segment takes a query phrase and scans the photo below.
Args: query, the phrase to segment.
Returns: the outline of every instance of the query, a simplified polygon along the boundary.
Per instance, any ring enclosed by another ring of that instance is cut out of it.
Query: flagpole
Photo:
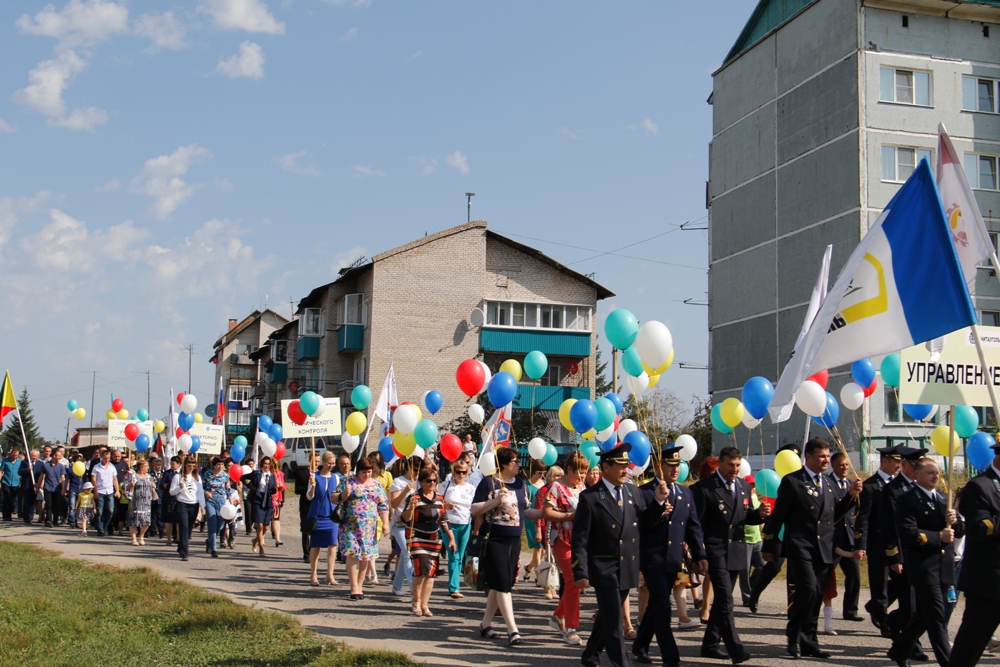
[[[949,512],[952,508],[953,498],[953,456],[954,452],[953,441],[955,437],[955,429],[954,416],[955,406],[951,405],[949,415],[949,443],[947,485],[947,509]]]
[[[32,486],[34,487],[36,483],[33,467],[33,463],[30,459],[30,449],[28,444],[23,426],[23,421],[20,414],[19,408],[15,408],[15,412],[22,436],[22,440],[25,447],[25,451],[27,455],[26,459],[28,462],[28,466],[32,481]],[[15,399],[15,405],[16,403],[16,397]]]

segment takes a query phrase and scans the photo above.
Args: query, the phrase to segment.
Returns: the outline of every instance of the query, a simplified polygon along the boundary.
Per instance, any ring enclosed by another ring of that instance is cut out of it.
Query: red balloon
[[[872,381],[872,383],[869,387],[864,389],[864,396],[869,397],[875,392],[877,388],[878,382],[877,378]]]
[[[808,378],[807,379],[815,382],[820,385],[823,389],[826,389],[828,384],[829,372],[828,370],[823,370],[817,373],[816,373]]]
[[[113,410],[117,412],[122,410],[124,406],[124,403],[122,399],[118,398],[113,400],[111,405]]]
[[[124,434],[127,440],[131,441],[135,441],[139,433],[139,429],[137,425],[133,423],[130,423],[125,426],[124,430]]]
[[[229,476],[232,482],[237,483],[239,482],[243,474],[242,468],[239,464],[235,464],[235,463],[230,466],[229,471]]]
[[[175,429],[175,434],[178,439],[181,436],[186,432],[179,427],[177,427],[176,431]]]
[[[456,461],[462,455],[463,446],[459,437],[453,434],[446,434],[441,440],[439,447],[439,451],[444,458],[450,462]]]
[[[393,452],[395,456],[397,459],[401,459],[406,458],[393,446]]]
[[[183,399],[186,394],[185,392],[179,392],[176,396],[176,401],[178,405],[180,405]]]
[[[485,373],[480,363],[474,359],[467,359],[458,366],[456,373],[456,381],[461,391],[465,394],[470,397],[476,396],[482,388],[485,381]]]
[[[276,460],[282,459],[286,453],[286,448],[282,441],[278,441],[280,442],[275,443],[275,452],[272,458]]]
[[[290,419],[296,424],[301,426],[305,423],[307,416],[301,409],[299,401],[295,400],[288,405],[288,414]]]

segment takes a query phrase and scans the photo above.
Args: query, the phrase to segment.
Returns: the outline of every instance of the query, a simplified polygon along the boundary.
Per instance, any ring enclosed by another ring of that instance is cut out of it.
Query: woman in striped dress
[[[447,535],[450,549],[455,550],[455,539],[445,512],[443,498],[437,494],[438,475],[434,469],[424,468],[418,475],[419,491],[408,498],[400,519],[406,526],[406,537],[413,566],[412,593],[412,605],[413,613],[418,616],[433,616],[428,606],[434,579],[437,575],[442,542],[441,531]]]
[[[126,519],[126,523],[129,528],[133,545],[145,545],[144,536],[151,523],[151,506],[156,494],[152,477],[148,474],[149,466],[148,460],[142,458],[137,465],[136,473],[130,476],[126,492],[131,494],[131,501]]]

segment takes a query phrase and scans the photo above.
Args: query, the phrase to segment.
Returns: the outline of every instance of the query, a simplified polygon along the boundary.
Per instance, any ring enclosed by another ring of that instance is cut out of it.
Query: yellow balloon
[[[117,418],[121,420],[127,420],[129,417],[129,413],[127,409],[123,409],[117,412]]]
[[[514,359],[508,359],[501,364],[500,371],[506,372],[512,375],[517,382],[520,382],[522,375],[522,368],[520,363]]]
[[[350,414],[347,418],[345,423],[345,427],[348,433],[354,436],[360,435],[367,428],[367,420],[364,413],[357,411]]]
[[[934,450],[939,454],[943,456],[947,456],[957,453],[960,449],[960,438],[956,433],[951,439],[951,450],[949,453],[949,436],[950,430],[948,425],[939,425],[931,433],[930,437]]]
[[[396,432],[393,436],[393,446],[402,456],[408,456],[413,453],[416,447],[416,442],[412,435],[413,434],[404,434],[400,432]],[[361,414],[356,412],[355,414]]]
[[[570,418],[570,411],[577,400],[571,398],[565,400],[560,406],[558,412],[559,419],[562,425],[572,433],[574,430]]]
[[[660,380],[660,374],[649,375],[649,388],[655,388]]]
[[[80,407],[75,411],[75,415],[78,420],[82,420],[86,417],[86,413],[87,414],[85,409],[81,407]]]
[[[114,410],[110,409],[106,411],[106,417],[108,420],[112,420],[117,419],[117,414]]]
[[[667,359],[660,367],[653,369],[651,368],[642,361],[642,366],[645,371],[651,378],[655,375],[659,375],[666,371],[671,366],[674,359],[674,351],[672,347]],[[650,387],[655,386],[651,382]]]
[[[156,420],[153,426],[155,433],[162,433],[165,429],[165,423],[161,420]]]
[[[203,423],[204,418],[202,414],[197,412],[194,415],[194,419],[195,423],[199,423],[197,424]]]
[[[580,435],[585,439],[592,440],[596,438],[596,432],[593,428]]]
[[[785,450],[777,453],[774,462],[774,469],[779,475],[783,477],[788,474],[796,471],[802,468],[802,463],[800,459],[793,451]]]
[[[745,408],[739,399],[730,397],[724,400],[721,406],[720,415],[724,423],[730,427],[734,428],[741,423],[745,412]]]
[[[82,461],[78,461],[73,464],[73,471],[76,476],[81,477],[85,475],[86,471],[86,465]]]

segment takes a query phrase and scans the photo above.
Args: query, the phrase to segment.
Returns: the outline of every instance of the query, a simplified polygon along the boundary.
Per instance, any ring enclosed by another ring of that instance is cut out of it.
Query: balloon
[[[869,386],[865,388],[864,392],[865,398],[869,397],[876,391],[878,384],[877,380],[873,380]]]
[[[149,414],[148,410],[144,408],[140,408],[136,413],[137,420],[144,422],[149,419]]]
[[[913,404],[903,404],[903,409],[906,414],[917,421],[922,421],[932,415],[933,415],[937,408],[935,405]]]
[[[122,399],[118,398],[113,400],[111,406],[116,413],[122,410],[124,406],[124,403]]]
[[[83,420],[86,416],[87,413],[85,409],[80,407],[73,412],[78,420]]]
[[[594,403],[586,399],[582,399],[573,404],[571,408],[569,417],[574,430],[579,433],[585,433],[593,428],[597,421],[598,413]]]
[[[492,377],[492,373],[491,369],[487,366],[485,362],[480,361],[478,362],[483,370],[484,376],[482,385],[477,393],[480,394],[486,390],[490,381]]]
[[[687,434],[683,434],[678,437],[674,444],[676,446],[682,448],[679,453],[680,457],[683,461],[691,461],[697,454],[698,448],[697,441],[691,436]]]
[[[266,415],[258,416],[258,421],[257,425],[258,429],[266,433],[274,422],[270,417]]]
[[[387,464],[396,458],[398,458],[394,450],[393,443],[393,438],[390,436],[386,436],[381,439],[378,446],[378,450],[382,455]]]
[[[86,465],[82,461],[78,461],[73,464],[72,469],[75,475],[79,477],[85,476],[86,470]]]
[[[246,452],[246,445],[234,444],[230,449],[229,453],[231,458],[235,461],[241,461],[245,458]]]
[[[204,419],[204,417],[200,412],[196,412],[195,414],[194,412],[194,420],[196,424],[198,424],[203,423]]]
[[[681,461],[678,472],[677,483],[682,483],[686,481],[690,473],[690,469],[688,461]]]
[[[617,430],[617,437],[623,442],[628,434],[637,430],[637,425],[635,421],[631,419],[626,419],[621,421]]]
[[[258,446],[269,437],[265,431],[257,431],[255,435],[255,442]]]
[[[623,408],[623,401],[617,393],[609,392],[603,397],[609,400],[614,404],[616,414],[620,415]]]
[[[485,413],[483,407],[478,404],[472,404],[468,410],[469,417],[472,422],[478,424],[482,424],[485,418]]]
[[[175,399],[178,405],[180,405],[182,401],[184,396],[186,395],[185,392],[180,392],[176,395]]]
[[[299,398],[299,404],[301,409],[307,416],[311,416],[317,410],[321,400],[318,394],[312,391],[304,391]]]
[[[177,417],[177,421],[178,425],[182,430],[186,432],[190,430],[193,426],[195,422],[193,415],[185,412],[181,412]]]
[[[824,426],[831,430],[836,424],[839,417],[839,405],[833,395],[826,391],[826,398],[827,406],[822,415],[818,417],[811,417],[814,422]]]
[[[667,361],[673,349],[672,335],[669,330],[663,323],[656,321],[647,321],[639,328],[634,345],[643,363],[656,370]]]
[[[370,404],[372,397],[371,389],[365,385],[358,385],[353,388],[350,399],[352,404],[357,410],[364,410]]]
[[[260,444],[260,450],[264,455],[269,457],[273,457],[276,451],[276,444],[270,437],[266,437]]]
[[[840,392],[840,399],[842,404],[848,409],[853,411],[861,407],[865,397],[864,388],[853,381],[844,385]]]
[[[347,433],[353,436],[358,436],[367,428],[367,418],[363,412],[356,411],[347,416],[345,423],[345,429]]]
[[[595,438],[598,443],[606,441],[610,439],[615,436],[615,428],[613,423],[608,428],[597,432]]]
[[[554,465],[557,461],[558,457],[558,453],[554,446],[550,443],[546,443],[546,452],[542,458],[542,461],[548,466]]]
[[[900,353],[893,353],[885,356],[882,361],[880,367],[880,371],[883,381],[887,386],[895,388],[899,386],[900,379],[901,357]]]
[[[640,395],[649,387],[649,377],[647,373],[644,372],[636,378],[626,374],[625,380],[630,392],[634,395]]]
[[[638,466],[645,464],[649,458],[651,451],[651,445],[647,436],[643,433],[639,431],[632,431],[622,441],[631,444],[631,450],[628,455],[631,462]]]
[[[496,456],[482,456],[478,462],[478,467],[485,477],[492,476],[497,472],[496,463]]]
[[[520,382],[522,375],[522,366],[516,359],[507,359],[500,365],[500,371],[509,373],[510,375],[514,377],[516,382]]]
[[[614,347],[620,350],[627,350],[635,341],[639,330],[638,323],[635,317],[630,311],[623,309],[617,309],[608,314],[604,324],[606,338]]]
[[[710,419],[712,424],[716,429],[725,434],[729,434],[733,431],[732,427],[728,426],[722,418],[721,414],[722,404],[717,404],[711,409]]]
[[[190,450],[192,444],[192,436],[186,434],[182,434],[177,440],[177,445],[180,450],[186,453]]]
[[[74,412],[77,410],[78,406],[78,402],[74,399],[70,399],[67,403],[67,408],[70,412]]]
[[[518,389],[517,381],[513,375],[505,371],[500,371],[493,376],[488,385],[488,395],[492,404],[498,408],[505,406],[513,401],[517,393]]]
[[[738,475],[740,478],[744,478],[752,474],[752,470],[747,458],[741,458],[740,466],[739,468]]]
[[[485,375],[482,364],[478,361],[474,359],[467,359],[458,366],[456,373],[456,381],[461,391],[469,397],[476,396],[480,391],[485,380]]]
[[[270,426],[267,432],[270,438],[277,442],[283,440],[283,430],[281,424],[275,423]]]
[[[527,354],[523,363],[523,371],[533,380],[539,380],[548,370],[548,360],[544,353],[536,350]]]
[[[175,436],[176,438],[180,438],[184,433],[183,429],[179,428],[178,426],[175,430]]]
[[[660,375],[666,371],[672,364],[674,360],[674,350],[671,349],[666,361],[657,367],[651,367],[643,360],[643,367],[644,371],[651,376],[654,375]]]
[[[966,455],[967,459],[976,470],[986,470],[992,463],[997,453],[990,448],[995,444],[994,438],[989,434],[985,432],[976,432],[970,438],[967,444],[966,451]]]
[[[600,458],[599,454],[601,450],[600,446],[595,443],[589,443],[586,446],[581,448],[581,452],[587,457],[589,467],[596,467],[599,463]]]
[[[749,379],[745,384],[742,391],[741,401],[747,411],[756,419],[762,419],[767,413],[767,409],[774,393],[774,388],[771,382],[766,378],[760,376],[756,376]]]
[[[243,475],[243,471],[242,466],[234,462],[228,469],[230,480],[234,483],[238,483]]]
[[[615,404],[606,397],[598,398],[592,403],[596,410],[597,418],[594,427],[598,432],[613,427],[615,419],[617,415]]]
[[[755,476],[755,485],[759,494],[763,497],[772,498],[776,498],[781,479],[781,475],[773,470],[767,469],[761,469]]]
[[[234,447],[241,447],[245,449],[248,444],[248,441],[246,437],[242,435],[239,435],[234,438]]]
[[[392,423],[396,431],[406,434],[412,434],[419,420],[418,415],[414,407],[410,404],[402,404],[393,412]],[[409,453],[403,452],[397,447],[397,450],[406,455]]]
[[[144,434],[148,435],[151,429],[148,423],[144,422],[138,422],[137,425],[139,429],[140,434]]]
[[[237,513],[237,508],[232,504],[227,502],[219,509],[219,513],[223,520],[227,521],[227,522],[235,520]]]
[[[852,379],[860,385],[868,387],[875,379],[876,375],[876,370],[874,365],[871,360],[866,358],[854,362],[851,367],[851,371]]]
[[[820,385],[825,391],[827,387],[829,376],[829,370],[823,370],[818,372],[807,378],[807,380],[813,381]]]
[[[634,347],[630,347],[623,352],[621,356],[621,361],[622,367],[629,376],[637,377],[645,372],[638,352]]]
[[[124,434],[127,440],[134,442],[139,434],[139,430],[137,425],[133,423],[129,423],[124,428]]]
[[[783,477],[802,468],[802,463],[800,458],[796,455],[794,451],[788,450],[784,450],[777,453],[774,460],[774,469],[779,476]]]
[[[352,454],[356,450],[360,443],[360,437],[346,432],[341,435],[341,446],[348,454]]]
[[[185,412],[189,413],[193,413],[197,410],[198,402],[197,398],[192,394],[185,394],[183,399],[181,402],[181,409]]]
[[[532,459],[539,460],[543,458],[547,450],[546,443],[542,438],[535,437],[529,441],[527,450],[529,455]]]
[[[559,408],[558,413],[559,420],[563,427],[570,431],[574,431],[570,416],[571,410],[577,399],[570,398],[563,401]]]
[[[741,402],[737,399],[732,397],[724,400],[721,405],[720,412],[720,416],[725,424],[731,428],[733,428],[741,423],[745,410]]]
[[[153,425],[153,428],[156,433],[162,433],[165,429],[165,423],[161,420],[156,420]],[[242,436],[237,436],[240,437]]]
[[[957,434],[958,433],[950,434],[950,426],[940,425],[932,430],[930,437],[933,448],[939,454],[943,456],[948,456],[956,453],[960,450],[961,442]],[[951,443],[949,452],[949,438]]]
[[[321,395],[317,409],[313,412],[312,417],[316,419],[320,418],[325,411],[326,407],[326,401]]]
[[[658,384],[660,380],[660,374],[655,374],[653,375],[649,375],[649,388],[655,388]]]
[[[295,400],[288,404],[287,411],[289,417],[292,422],[300,426],[304,424],[308,416],[301,409],[299,401]],[[261,426],[260,421],[257,426]],[[272,420],[268,419],[269,423]]]
[[[753,418],[751,414],[745,411],[741,422],[748,430],[752,430],[757,427],[760,423],[762,419],[757,419]]]
[[[955,431],[958,436],[964,438],[969,438],[976,432],[979,427],[979,414],[974,408],[967,406],[955,406],[953,419],[955,426]]]
[[[440,455],[450,462],[456,461],[462,455],[463,447],[460,438],[453,434],[447,434],[442,437],[439,446]]]
[[[286,452],[286,447],[282,441],[275,442],[275,451],[272,457],[276,460],[281,460],[285,456]]]
[[[818,383],[807,380],[801,384],[799,388],[795,393],[795,401],[799,408],[805,413],[810,416],[819,416],[823,415],[827,407],[826,398],[826,392]]]
[[[615,447],[618,443],[619,438],[618,438],[616,433],[613,433],[611,437],[605,440],[598,440],[598,445],[602,451],[608,451]]]
[[[147,450],[151,444],[151,440],[149,435],[143,434],[139,434],[134,441],[135,445],[136,452],[143,452]]]
[[[124,409],[123,409],[119,411],[118,411],[117,415],[116,415],[118,419],[122,420],[126,420],[129,418],[129,414],[128,410]]]
[[[108,420],[112,420],[117,419],[117,413],[113,410],[110,409],[106,411],[106,417]]]
[[[426,450],[433,446],[437,441],[439,433],[438,426],[432,420],[428,419],[419,422],[416,426],[413,432],[413,436],[416,444],[424,450]]]
[[[435,414],[440,410],[443,405],[443,396],[439,391],[431,390],[424,394],[423,401],[424,406],[431,415]]]

